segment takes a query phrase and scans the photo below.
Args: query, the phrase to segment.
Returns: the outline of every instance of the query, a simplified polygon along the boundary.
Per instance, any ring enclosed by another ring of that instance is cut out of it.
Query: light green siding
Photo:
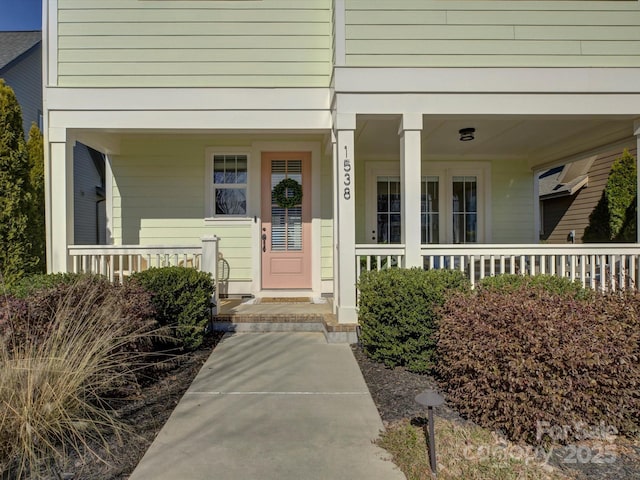
[[[498,1],[378,0],[346,0],[346,61],[348,66],[531,67],[599,67],[640,67],[640,4],[637,0],[600,1]]]
[[[250,156],[249,173],[249,218],[231,220],[221,219],[205,221],[206,155],[207,148],[241,147],[252,155],[252,141],[265,141],[265,137],[182,135],[169,136],[155,135],[129,135],[122,140],[120,154],[110,156],[113,175],[111,235],[115,244],[154,245],[200,245],[202,236],[217,235],[220,239],[220,252],[229,264],[231,281],[252,281],[254,263],[261,260],[253,255],[255,245],[253,216],[260,217],[260,204],[251,204],[251,199],[259,199],[260,179],[260,154]],[[320,230],[322,279],[332,279],[332,242],[331,161],[330,157],[321,162],[321,209]],[[318,141],[318,136],[291,137],[279,136],[273,138],[284,144],[288,141]]]
[[[58,0],[59,86],[186,87],[305,87],[328,86],[331,72],[332,52],[331,0],[296,0],[227,1],[211,0],[187,1],[94,0]]]
[[[492,196],[491,200],[492,214],[492,243],[534,243],[534,211],[535,211],[533,190],[534,186],[533,174],[526,161],[503,160],[505,161],[493,161],[491,166],[492,178]]]
[[[233,280],[250,280],[252,254],[249,243],[242,241],[246,238],[250,239],[250,223],[227,226],[206,226],[204,222],[205,214],[205,151],[207,144],[204,140],[191,138],[166,140],[159,137],[123,140],[122,154],[111,157],[114,184],[113,193],[113,224],[112,235],[116,244],[168,245],[199,245],[202,236],[215,234],[223,238],[219,248],[232,267]]]

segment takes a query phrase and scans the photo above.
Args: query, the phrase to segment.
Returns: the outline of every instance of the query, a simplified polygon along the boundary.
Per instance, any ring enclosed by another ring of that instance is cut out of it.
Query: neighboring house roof
[[[588,184],[588,172],[592,165],[596,157],[590,157],[578,161],[569,163],[563,166],[555,167],[544,172],[539,177],[539,196],[541,200],[564,196],[569,196],[573,195]]]
[[[41,41],[41,31],[2,31],[0,34],[0,71],[8,65],[35,46]]]

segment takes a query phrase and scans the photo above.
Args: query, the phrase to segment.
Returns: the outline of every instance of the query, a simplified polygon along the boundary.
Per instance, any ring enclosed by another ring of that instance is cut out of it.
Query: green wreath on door
[[[301,204],[303,195],[301,184],[291,178],[285,178],[273,188],[273,195],[275,203],[282,208],[292,208]],[[292,194],[289,197],[288,193]]]

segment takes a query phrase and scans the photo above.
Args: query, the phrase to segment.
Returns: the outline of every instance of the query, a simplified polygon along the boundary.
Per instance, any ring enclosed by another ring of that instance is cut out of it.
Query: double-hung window
[[[213,192],[211,201],[210,212],[215,216],[246,216],[247,210],[248,156],[245,154],[213,154]]]

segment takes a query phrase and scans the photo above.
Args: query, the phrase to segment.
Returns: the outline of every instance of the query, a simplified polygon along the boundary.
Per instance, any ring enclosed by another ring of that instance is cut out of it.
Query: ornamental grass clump
[[[71,453],[95,456],[106,462],[108,458],[100,457],[99,450],[109,451],[106,435],[114,435],[118,439],[122,438],[123,428],[106,402],[111,394],[136,381],[135,370],[144,363],[144,353],[131,348],[153,334],[143,322],[139,328],[134,328],[125,316],[126,306],[117,295],[105,295],[103,284],[85,278],[72,285],[65,296],[61,297],[51,312],[49,324],[40,326],[32,336],[21,326],[21,335],[12,335],[12,324],[25,319],[6,317],[0,339],[0,471],[6,478],[61,478],[56,465],[61,465]]]

